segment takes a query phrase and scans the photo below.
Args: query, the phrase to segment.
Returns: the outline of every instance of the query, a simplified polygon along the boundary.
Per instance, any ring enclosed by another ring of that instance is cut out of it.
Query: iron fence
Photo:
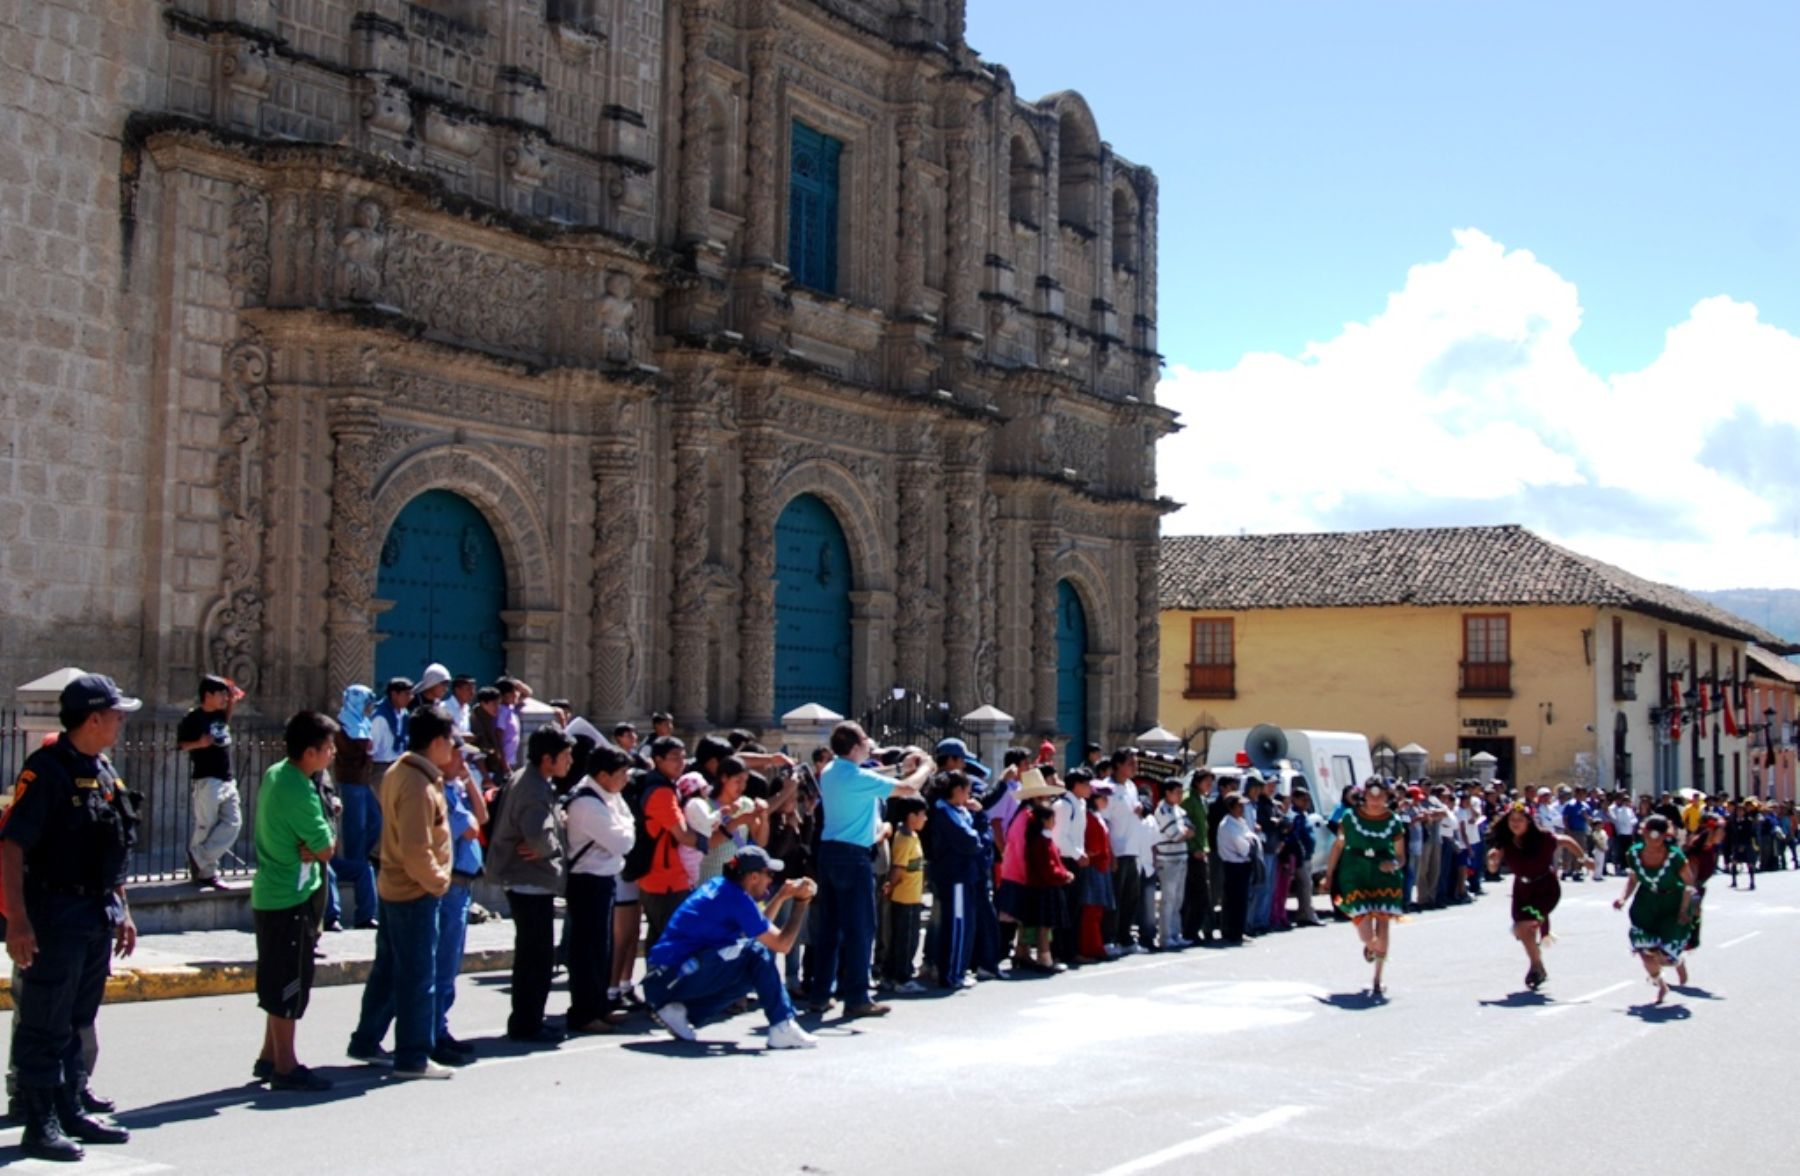
[[[157,881],[188,877],[187,851],[192,819],[192,797],[188,756],[177,749],[177,720],[134,717],[126,723],[119,743],[109,754],[122,780],[143,797],[142,822],[131,861],[132,881]],[[232,721],[232,762],[242,801],[243,826],[221,865],[221,874],[246,875],[254,870],[253,822],[258,789],[264,771],[285,756],[282,728],[262,720],[239,718]],[[0,711],[0,777],[10,786],[25,758],[34,750],[15,710]]]
[[[918,745],[930,751],[941,739],[964,736],[963,725],[948,702],[935,702],[910,692],[898,698],[891,697],[880,702],[861,716],[861,726],[878,746]]]

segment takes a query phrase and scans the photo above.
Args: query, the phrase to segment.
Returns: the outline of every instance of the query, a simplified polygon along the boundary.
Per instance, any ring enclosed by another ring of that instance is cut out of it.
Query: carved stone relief
[[[269,410],[270,351],[256,331],[246,330],[226,352],[222,410],[221,445],[216,471],[221,507],[221,593],[203,621],[204,659],[211,671],[229,676],[246,692],[253,692],[260,678],[265,606],[263,550],[267,524],[265,508],[265,423]]]

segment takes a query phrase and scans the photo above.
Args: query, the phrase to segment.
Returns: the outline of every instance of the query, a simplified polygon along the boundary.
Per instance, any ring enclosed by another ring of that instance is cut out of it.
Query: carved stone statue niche
[[[632,295],[632,281],[628,274],[610,270],[605,276],[604,291],[597,308],[598,325],[601,333],[602,356],[608,362],[628,365],[633,361],[636,305]]]
[[[384,209],[376,200],[364,199],[356,205],[352,224],[344,229],[338,236],[338,293],[348,303],[378,304],[382,291],[382,266],[387,245]]]

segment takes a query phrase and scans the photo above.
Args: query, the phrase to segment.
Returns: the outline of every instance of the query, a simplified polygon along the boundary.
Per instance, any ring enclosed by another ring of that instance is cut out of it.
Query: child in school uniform
[[[1084,848],[1089,863],[1081,884],[1078,961],[1084,963],[1116,958],[1117,949],[1106,943],[1105,927],[1114,904],[1112,873],[1114,861],[1110,832],[1105,814],[1115,787],[1110,779],[1103,778],[1095,781],[1087,806]]]
[[[924,993],[926,988],[914,978],[914,963],[919,947],[926,863],[920,836],[927,822],[928,808],[923,799],[900,797],[889,801],[888,810],[895,829],[891,850],[889,874],[881,890],[888,901],[889,931],[885,973],[896,994],[913,995]]]

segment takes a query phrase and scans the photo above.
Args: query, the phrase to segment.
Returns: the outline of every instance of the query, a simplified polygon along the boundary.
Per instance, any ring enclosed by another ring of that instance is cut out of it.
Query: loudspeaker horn
[[[1288,757],[1288,741],[1282,729],[1270,724],[1260,724],[1251,729],[1246,739],[1246,750],[1252,765],[1262,771],[1273,771],[1278,765],[1278,761]]]

